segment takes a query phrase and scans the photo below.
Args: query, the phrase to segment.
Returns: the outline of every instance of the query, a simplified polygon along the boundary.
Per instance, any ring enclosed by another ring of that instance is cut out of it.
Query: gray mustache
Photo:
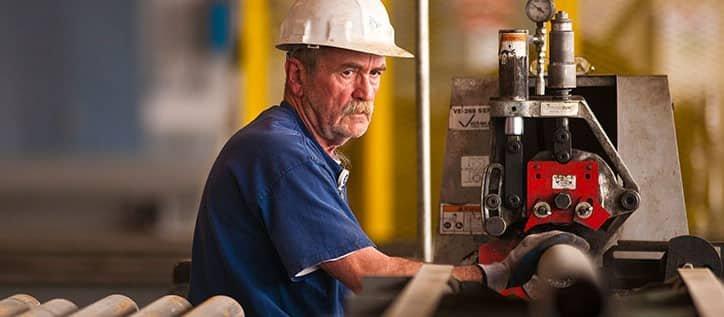
[[[374,109],[374,102],[370,101],[363,101],[353,100],[348,103],[345,107],[343,111],[343,115],[358,114],[362,114],[371,115]]]

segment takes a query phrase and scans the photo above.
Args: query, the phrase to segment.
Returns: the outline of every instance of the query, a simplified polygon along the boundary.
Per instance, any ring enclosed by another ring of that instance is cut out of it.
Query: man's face
[[[368,128],[374,108],[374,99],[380,83],[380,78],[385,68],[385,57],[340,49],[327,48],[320,52],[317,58],[316,68],[310,72],[308,81],[303,84],[304,98],[304,106],[312,109],[317,117],[317,128],[322,137],[334,144],[342,144],[351,138],[356,138],[362,136]]]

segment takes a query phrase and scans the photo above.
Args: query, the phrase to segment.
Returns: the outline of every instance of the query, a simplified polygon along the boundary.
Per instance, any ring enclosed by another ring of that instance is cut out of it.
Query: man
[[[343,314],[342,303],[348,289],[358,292],[362,289],[361,278],[367,275],[413,275],[421,266],[420,262],[385,255],[378,250],[362,230],[348,204],[345,185],[347,172],[341,165],[336,149],[351,139],[362,136],[368,128],[373,110],[373,101],[385,69],[385,56],[408,57],[413,55],[394,44],[394,33],[385,9],[379,0],[298,0],[293,5],[282,27],[279,48],[287,51],[284,101],[278,106],[271,107],[232,137],[221,151],[209,175],[200,207],[194,239],[190,298],[194,305],[217,293],[236,298],[249,315],[279,315],[310,316]],[[488,286],[499,290],[508,286],[511,276],[523,270],[529,278],[530,268],[520,270],[520,257],[541,251],[541,243],[552,237],[564,242],[583,245],[576,236],[548,233],[527,238],[504,262],[488,266],[463,266],[454,268],[454,276],[459,280],[485,281]]]

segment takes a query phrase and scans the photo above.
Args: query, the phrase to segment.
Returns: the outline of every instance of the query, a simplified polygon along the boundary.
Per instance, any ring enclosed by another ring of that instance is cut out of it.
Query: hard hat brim
[[[300,45],[315,45],[332,47],[344,49],[381,56],[407,58],[414,58],[415,56],[408,51],[397,46],[384,43],[369,43],[361,44],[349,43],[343,44],[331,42],[326,42],[322,43],[277,43],[276,48],[287,51]]]

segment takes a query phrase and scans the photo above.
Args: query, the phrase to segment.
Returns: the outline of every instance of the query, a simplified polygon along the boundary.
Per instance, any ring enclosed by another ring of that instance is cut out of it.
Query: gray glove
[[[588,243],[582,238],[574,234],[560,231],[550,231],[537,234],[528,235],[515,247],[503,261],[490,264],[479,264],[485,273],[484,281],[488,287],[499,292],[507,288],[520,286],[529,281],[536,271],[538,261],[545,250],[554,245],[559,244],[569,244],[583,251],[588,251],[590,247]]]

